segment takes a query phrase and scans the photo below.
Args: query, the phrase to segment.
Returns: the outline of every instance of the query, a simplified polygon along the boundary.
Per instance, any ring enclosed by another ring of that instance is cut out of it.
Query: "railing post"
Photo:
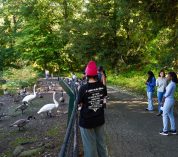
[[[58,155],[58,157],[78,157],[79,151],[78,130],[79,131],[78,119],[77,106],[76,98],[78,94],[78,90],[76,86],[75,82],[71,82],[70,86],[62,79],[59,78],[59,83],[61,86],[66,92],[69,96],[69,100],[68,115],[68,124],[65,137],[64,138],[64,143],[63,143],[60,151]]]
[[[66,92],[69,96],[69,100],[68,113],[68,124],[73,110],[75,99],[75,94],[71,89],[67,83],[66,83],[61,79],[59,79],[59,83],[61,86]]]

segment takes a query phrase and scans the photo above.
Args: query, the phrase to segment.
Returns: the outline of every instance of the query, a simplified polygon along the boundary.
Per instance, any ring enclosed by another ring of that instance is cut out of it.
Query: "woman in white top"
[[[163,107],[161,107],[161,108],[163,112],[163,128],[160,133],[162,135],[166,135],[167,137],[168,133],[169,133],[173,135],[176,135],[177,134],[176,130],[174,114],[174,105],[175,101],[174,98],[176,87],[176,83],[178,83],[178,81],[177,76],[175,72],[169,72],[167,78],[169,82],[170,80],[170,82],[166,88],[166,93],[164,95],[162,105],[163,103]],[[168,127],[168,123],[170,119],[170,125],[171,127],[169,131]]]
[[[159,76],[157,80],[156,81],[157,91],[158,105],[158,111],[159,113],[156,115],[159,116],[163,113],[162,112],[160,108],[161,108],[161,104],[165,91],[167,84],[167,80],[165,76],[165,72],[162,70],[159,72]]]

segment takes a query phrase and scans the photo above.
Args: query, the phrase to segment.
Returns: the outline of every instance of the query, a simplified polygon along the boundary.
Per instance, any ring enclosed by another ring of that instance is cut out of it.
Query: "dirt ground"
[[[162,127],[162,118],[156,116],[157,111],[151,112],[146,112],[145,109],[147,105],[147,100],[143,97],[119,88],[108,87],[108,91],[110,99],[107,106],[106,113],[106,126],[105,124],[107,145],[109,153],[109,157],[178,157],[178,136],[172,136],[164,137],[159,135],[159,132]],[[67,118],[67,110],[68,98],[66,94],[64,95],[66,100],[64,104],[60,104],[59,108],[53,112],[54,117],[50,118],[45,115],[47,114],[37,115],[37,111],[45,104],[52,102],[52,95],[53,91],[43,91],[42,94],[43,98],[36,98],[22,116],[21,111],[15,112],[15,108],[22,103],[13,103],[13,96],[0,96],[0,102],[5,103],[1,108],[0,113],[5,112],[10,116],[0,119],[0,157],[13,157],[13,153],[16,147],[23,146],[24,150],[30,150],[41,148],[37,154],[33,155],[33,157],[56,157],[59,151],[65,135]],[[12,128],[8,126],[20,118],[26,118],[30,115],[36,116],[36,120],[32,120],[23,131],[18,131],[18,128]],[[37,89],[41,86],[45,87],[50,82],[56,83],[55,88],[57,92],[56,98],[58,101],[61,95],[59,84],[58,85],[56,80],[39,80]],[[178,127],[178,117],[176,113],[176,123]]]
[[[147,106],[147,100],[144,98],[133,94],[123,90],[110,87],[108,91],[110,97],[110,101],[108,103],[108,107],[106,110],[106,134],[107,144],[110,156],[111,157],[178,157],[178,135],[171,135],[166,137],[159,135],[159,132],[162,127],[162,117],[156,117],[157,111],[151,112],[144,111]],[[177,126],[178,126],[178,117],[176,113],[175,117]],[[157,109],[157,106],[154,107]]]
[[[53,93],[53,89],[57,90],[56,91],[56,99],[59,103],[59,99],[61,96],[61,86],[60,88],[56,80],[49,80],[47,81],[43,79],[38,81],[37,88],[44,87],[42,88],[47,89],[48,85],[47,84],[51,82],[55,84],[52,90],[46,91],[45,90],[41,93],[44,98],[36,98],[29,107],[25,110],[23,116],[20,111],[15,112],[16,107],[21,104],[21,101],[17,103],[13,102],[13,96],[0,96],[0,102],[2,102],[5,104],[1,108],[0,113],[4,113],[8,114],[8,117],[5,117],[0,120],[0,157],[12,157],[14,149],[18,146],[23,146],[24,150],[29,150],[37,148],[41,148],[37,154],[33,155],[33,157],[56,157],[59,152],[61,144],[63,142],[66,129],[67,117],[67,111],[68,97],[64,92],[65,103],[60,104],[57,110],[53,111],[53,117],[51,118],[46,116],[46,114],[37,115],[37,111],[44,105],[48,103],[53,103],[52,95]],[[36,119],[31,120],[29,124],[22,131],[18,131],[18,128],[8,127],[17,120],[22,118],[26,118],[31,115],[35,116]]]

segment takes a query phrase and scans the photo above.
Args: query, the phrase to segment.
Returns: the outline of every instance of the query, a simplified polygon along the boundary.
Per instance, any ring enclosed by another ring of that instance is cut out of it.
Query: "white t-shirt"
[[[73,74],[72,77],[73,80],[76,80],[77,79],[76,75]]]
[[[164,78],[158,77],[158,79],[156,81],[157,91],[160,92],[164,92],[168,83],[167,84],[167,80],[164,76]]]

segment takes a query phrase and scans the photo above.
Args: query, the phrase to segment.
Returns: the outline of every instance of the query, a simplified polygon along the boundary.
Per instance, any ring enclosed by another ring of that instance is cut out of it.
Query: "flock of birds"
[[[33,88],[33,94],[31,94],[27,93],[26,89],[25,89],[20,93],[19,94],[20,97],[23,97],[22,101],[21,99],[22,104],[18,106],[15,110],[17,113],[17,111],[21,111],[22,113],[23,114],[26,109],[31,105],[32,105],[32,102],[36,97],[37,99],[36,83]],[[55,86],[51,81],[52,86],[50,86],[49,85],[48,90],[53,90],[53,103],[46,104],[42,107],[41,108],[36,114],[47,113],[47,116],[52,117],[52,111],[58,108],[59,104],[57,100],[56,99],[56,92],[54,88],[53,89],[51,88]],[[26,119],[20,119],[16,121],[12,124],[11,123],[10,127],[18,127],[19,129],[19,131],[27,125],[32,119],[37,119],[33,116],[30,116]],[[64,97],[63,90],[61,90],[61,96],[59,100],[60,103],[64,103],[65,101]],[[3,113],[1,114],[0,115],[0,120],[4,117],[8,116],[6,115],[8,114]],[[20,100],[16,98],[18,97],[14,97],[14,102],[18,102]],[[43,97],[39,92],[38,97],[43,98]],[[0,102],[0,107],[1,105],[3,106],[4,104]],[[3,94],[7,94],[9,93],[5,93]],[[6,90],[5,92],[7,92]]]

